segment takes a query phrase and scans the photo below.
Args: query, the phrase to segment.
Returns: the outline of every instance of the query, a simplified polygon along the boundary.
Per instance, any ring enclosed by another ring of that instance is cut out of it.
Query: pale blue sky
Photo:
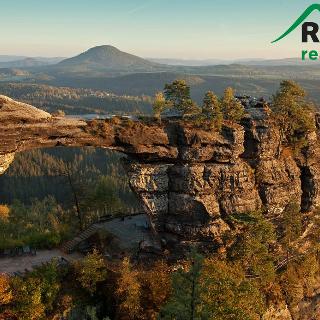
[[[110,44],[122,50],[145,57],[195,58],[199,59],[212,58],[275,58],[299,56],[302,46],[300,38],[301,31],[297,30],[285,39],[275,44],[269,43],[285,31],[300,14],[315,1],[297,0],[271,0],[265,1],[239,0],[51,0],[0,0],[0,54],[11,54],[35,56],[73,56],[95,45]],[[314,13],[310,19],[320,22],[320,13]],[[320,50],[320,44],[314,44],[313,48]]]

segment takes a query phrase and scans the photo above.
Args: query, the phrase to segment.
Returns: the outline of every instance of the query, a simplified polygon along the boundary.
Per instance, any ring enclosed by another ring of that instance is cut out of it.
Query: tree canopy
[[[280,87],[276,94],[273,97],[272,106],[272,114],[281,134],[281,140],[286,143],[293,144],[300,144],[302,147],[305,140],[305,135],[315,129],[315,122],[313,114],[314,108],[313,104],[306,99],[306,92],[302,87],[293,81],[289,80],[281,81]]]
[[[241,102],[236,99],[234,95],[234,90],[230,87],[229,87],[225,89],[223,97],[221,102],[222,104],[222,110],[224,117],[224,119],[236,122],[240,121],[244,115],[244,108],[241,103]]]
[[[212,91],[208,91],[205,95],[204,100],[203,98],[202,112],[210,122],[214,128],[215,128],[219,131],[220,131],[223,121],[223,114],[221,109],[222,105],[220,100],[219,99]]]
[[[166,84],[164,90],[164,94],[168,107],[182,112],[183,115],[186,115],[194,113],[198,111],[198,108],[195,102],[191,99],[190,88],[187,84],[185,80],[175,80],[170,84]]]

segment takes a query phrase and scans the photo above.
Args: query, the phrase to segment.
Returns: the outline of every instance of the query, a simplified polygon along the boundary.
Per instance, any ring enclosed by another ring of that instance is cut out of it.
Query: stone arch
[[[220,133],[180,120],[163,119],[161,124],[152,119],[134,121],[122,118],[87,121],[65,117],[55,117],[32,106],[18,102],[0,95],[0,173],[4,172],[13,160],[14,153],[35,148],[62,146],[94,146],[122,152],[128,156],[126,167],[131,187],[143,204],[153,221],[156,231],[164,235],[168,234],[180,240],[197,240],[201,239],[218,240],[229,227],[225,218],[230,214],[246,212],[259,209],[262,205],[266,207],[277,205],[277,198],[284,206],[291,198],[287,196],[286,189],[290,190],[290,194],[301,195],[301,185],[299,172],[290,168],[297,168],[293,155],[277,159],[277,167],[283,168],[279,173],[272,168],[277,136],[274,129],[263,120],[249,120],[247,125],[225,123]],[[246,146],[250,145],[250,141],[245,141],[245,134],[248,130],[252,131],[246,137],[254,137],[256,145],[254,149],[255,154],[250,153],[250,160],[247,156]],[[262,191],[271,197],[261,198]]]

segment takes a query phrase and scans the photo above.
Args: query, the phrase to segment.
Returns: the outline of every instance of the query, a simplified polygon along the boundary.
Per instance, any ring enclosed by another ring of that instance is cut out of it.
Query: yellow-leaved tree
[[[96,292],[97,284],[106,280],[107,278],[107,271],[105,263],[102,255],[96,250],[86,256],[82,261],[77,263],[76,265],[77,279],[80,283],[82,287],[89,291],[90,294],[92,295]]]
[[[10,210],[8,206],[6,205],[0,205],[0,220],[7,220],[9,218]]]
[[[125,258],[122,263],[118,280],[117,285],[116,293],[118,300],[118,315],[121,320],[125,315],[127,319],[137,319],[141,313],[141,303],[140,299],[141,291],[141,286],[138,279],[138,272],[132,268],[131,264],[128,258]]]
[[[143,309],[143,319],[154,320],[158,319],[159,314],[160,310],[167,300],[171,293],[171,283],[170,272],[169,268],[167,264],[161,261],[157,261],[147,270],[143,270],[139,272],[139,278],[141,285],[141,305]]]
[[[12,300],[13,297],[11,288],[10,283],[10,279],[8,276],[4,274],[0,274],[0,306],[3,305],[9,304]]]

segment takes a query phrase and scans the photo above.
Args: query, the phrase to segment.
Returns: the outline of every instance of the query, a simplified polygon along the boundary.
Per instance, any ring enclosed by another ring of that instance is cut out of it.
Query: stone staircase
[[[85,230],[76,236],[76,237],[69,241],[64,244],[61,248],[62,251],[66,253],[70,253],[83,241],[87,239],[97,232],[101,227],[99,223],[94,223],[96,224],[93,224]]]

